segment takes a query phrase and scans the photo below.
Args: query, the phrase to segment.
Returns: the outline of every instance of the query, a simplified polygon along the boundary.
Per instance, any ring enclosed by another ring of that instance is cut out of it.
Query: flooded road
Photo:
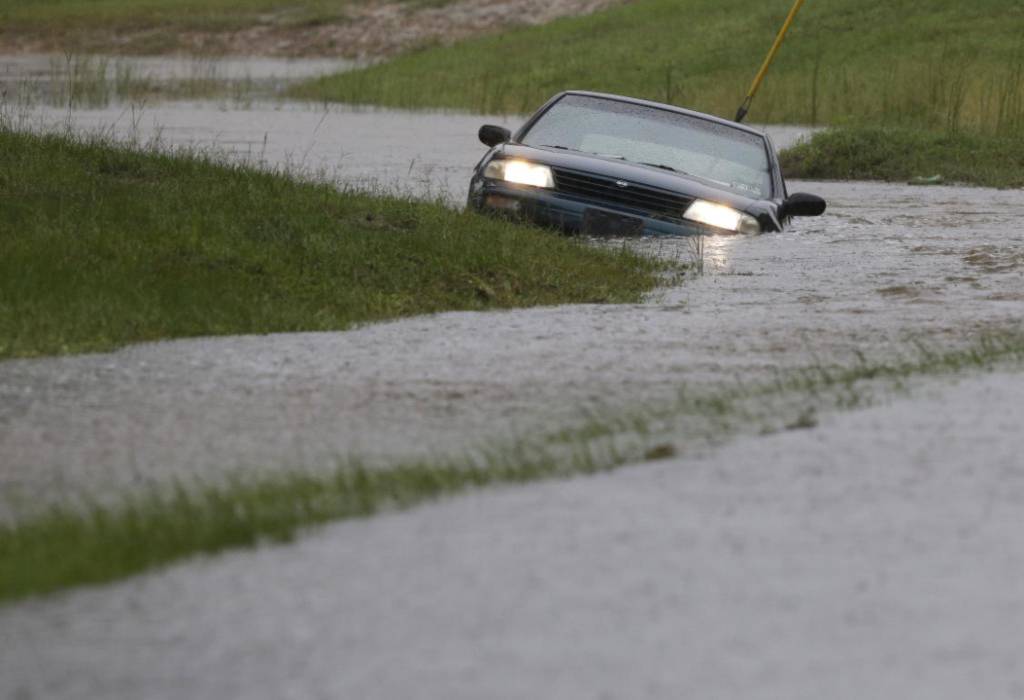
[[[552,425],[571,424],[592,407],[635,407],[670,399],[681,384],[771,380],[780,369],[851,363],[861,354],[882,356],[915,340],[949,349],[977,338],[989,328],[1017,325],[1024,316],[1023,192],[950,187],[923,188],[863,183],[791,183],[791,189],[821,193],[831,205],[822,219],[801,221],[790,231],[753,238],[711,238],[705,243],[705,274],[659,292],[641,306],[574,306],[491,313],[452,313],[373,325],[349,332],[187,340],[134,346],[109,354],[0,363],[0,459],[7,512],[85,492],[106,495],[179,477],[215,480],[226,472],[290,468],[328,469],[346,455],[363,455],[386,462],[413,455],[443,454]],[[462,201],[470,169],[484,151],[474,135],[481,122],[518,122],[474,115],[426,114],[274,104],[246,110],[174,103],[146,111],[134,119],[124,109],[71,111],[72,129],[93,130],[106,126],[120,137],[213,149],[251,161],[352,184]],[[640,243],[657,254],[688,262],[694,254],[689,241],[653,240]],[[60,110],[40,109],[22,117],[25,123],[58,128],[69,116]],[[800,133],[789,129],[776,138],[783,144]]]
[[[296,697],[408,698],[779,697],[1019,697],[1024,680],[1019,654],[1024,608],[1013,582],[1022,576],[1021,374],[1004,373],[933,382],[926,391],[862,411],[824,417],[817,428],[741,438],[719,450],[597,476],[479,492],[410,510],[318,529],[293,543],[202,558],[120,582],[0,608],[0,696],[61,698]],[[779,234],[706,240],[703,273],[630,306],[569,306],[490,313],[451,313],[371,325],[348,332],[198,339],[132,346],[109,354],[0,362],[0,517],[8,519],[87,494],[100,500],[149,485],[292,468],[331,469],[339,457],[361,454],[384,462],[412,455],[449,454],[484,441],[571,425],[593,407],[627,408],[671,400],[680,385],[712,387],[772,380],[779,371],[889,357],[916,342],[945,350],[968,344],[992,329],[1019,328],[1024,314],[1024,192],[856,183],[790,182],[791,191],[813,191],[829,199],[828,215]],[[103,129],[120,138],[190,146],[334,181],[462,202],[470,168],[484,151],[474,135],[483,121],[514,126],[518,119],[265,104],[170,103],[139,109],[23,110],[18,116],[25,128]],[[691,241],[647,240],[636,244],[658,255],[692,262]],[[772,129],[782,146],[801,131]]]
[[[42,106],[9,111],[12,121],[21,129],[61,131],[69,125],[79,132],[114,136],[119,139],[165,148],[183,147],[273,168],[283,168],[301,175],[328,179],[339,184],[420,197],[441,197],[456,205],[464,202],[472,169],[487,150],[477,139],[478,128],[486,122],[515,129],[525,120],[520,116],[485,116],[443,112],[419,112],[280,101],[255,102],[240,108],[231,100],[196,102],[162,102],[150,105],[119,104],[96,109],[67,109]],[[809,132],[805,128],[773,127],[769,131],[782,149]]]
[[[1024,682],[1020,648],[1024,614],[1018,582],[1024,574],[1024,481],[1019,440],[1004,430],[1024,418],[1024,375],[993,374],[872,408],[828,417],[819,428],[743,438],[714,453],[623,469],[610,474],[481,491],[406,511],[316,529],[289,546],[266,546],[183,562],[166,570],[0,609],[0,695],[53,700],[218,698],[505,699],[556,698],[560,700],[722,698],[809,700],[883,698],[1013,700]]]

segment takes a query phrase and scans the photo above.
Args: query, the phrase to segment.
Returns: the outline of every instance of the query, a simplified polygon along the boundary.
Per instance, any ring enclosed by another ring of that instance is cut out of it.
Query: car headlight
[[[761,234],[761,227],[759,223],[754,217],[727,206],[697,199],[691,204],[683,215],[685,219],[734,232],[745,234]]]
[[[484,170],[484,177],[501,180],[512,183],[545,188],[554,188],[554,183],[552,171],[548,166],[537,164],[522,160],[495,159],[491,161]]]

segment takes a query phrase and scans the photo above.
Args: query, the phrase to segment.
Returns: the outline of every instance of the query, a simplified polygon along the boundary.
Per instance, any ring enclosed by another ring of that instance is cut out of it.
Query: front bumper
[[[713,232],[698,224],[681,220],[672,220],[652,217],[637,210],[608,206],[592,201],[586,201],[552,190],[510,184],[491,180],[476,179],[471,184],[468,202],[469,207],[478,211],[501,214],[524,219],[540,226],[556,228],[572,233],[582,232],[584,215],[588,209],[597,210],[611,215],[639,219],[642,223],[642,235],[661,236],[688,236],[705,235]]]

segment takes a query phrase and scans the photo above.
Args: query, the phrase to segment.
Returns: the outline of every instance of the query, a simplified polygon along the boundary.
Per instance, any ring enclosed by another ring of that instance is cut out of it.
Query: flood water
[[[0,695],[25,698],[300,697],[1016,697],[1021,686],[1019,600],[1021,507],[1019,375],[993,374],[824,421],[818,428],[742,438],[710,455],[695,454],[610,474],[486,492],[304,533],[297,543],[202,557],[126,581],[8,605],[0,611],[0,629],[8,633],[0,658]],[[1024,313],[1024,191],[853,183],[790,182],[790,190],[822,194],[830,210],[783,233],[704,239],[630,241],[653,254],[705,266],[638,305],[589,305],[418,317],[341,332],[196,339],[131,346],[114,353],[0,362],[0,523],[85,494],[102,501],[170,479],[208,483],[285,468],[329,469],[353,453],[381,461],[458,451],[485,442],[574,424],[587,410],[628,408],[668,401],[683,386],[706,388],[769,381],[786,369],[852,364],[862,357],[890,359],[916,342],[938,350],[964,346],[992,330],[1019,329]],[[12,116],[23,129],[92,131],[163,148],[186,146],[344,184],[463,201],[470,170],[485,150],[474,134],[484,121],[514,127],[520,119],[376,110],[225,100],[67,109],[22,104]],[[781,147],[806,131],[772,128]]]
[[[22,128],[36,130],[60,130],[70,123],[78,132],[112,134],[121,139],[164,148],[186,147],[268,167],[282,167],[299,174],[331,180],[341,184],[425,197],[441,197],[453,203],[464,202],[472,169],[487,149],[477,139],[477,129],[486,122],[514,129],[525,120],[520,116],[488,116],[441,112],[420,112],[276,101],[254,103],[238,109],[228,102],[190,101],[137,106],[122,103],[98,109],[68,109],[45,107],[19,110],[14,119]],[[773,127],[769,129],[778,147],[783,149],[808,132],[797,127]]]
[[[703,252],[705,273],[657,292],[642,306],[571,306],[491,313],[452,313],[373,325],[349,332],[187,340],[130,347],[111,354],[0,362],[0,489],[8,496],[7,515],[25,503],[58,500],[83,492],[107,494],[173,478],[285,467],[331,468],[339,456],[359,453],[386,460],[425,452],[449,454],[471,444],[577,420],[586,406],[637,406],[670,398],[680,385],[771,379],[780,369],[853,362],[858,355],[881,356],[919,341],[947,348],[969,342],[989,329],[1018,325],[1024,315],[1023,192],[863,183],[792,182],[789,189],[816,192],[830,200],[827,216],[798,222],[790,231],[753,238],[708,238]],[[23,128],[98,131],[162,147],[189,146],[341,183],[463,202],[470,171],[485,150],[475,132],[485,121],[515,127],[521,118],[317,106],[276,101],[236,108],[220,102],[173,102],[138,108],[123,104],[99,109],[22,108],[15,118]],[[648,240],[638,245],[675,260],[692,261],[696,253],[690,240]],[[805,133],[799,129],[771,129],[780,148]]]
[[[161,92],[190,94],[199,91],[219,93],[239,99],[274,96],[299,80],[350,70],[360,64],[342,59],[291,59],[252,57],[200,57],[189,55],[147,57],[59,54],[0,55],[0,92],[11,102],[31,101],[58,106],[118,106],[135,100],[153,102],[153,97]]]

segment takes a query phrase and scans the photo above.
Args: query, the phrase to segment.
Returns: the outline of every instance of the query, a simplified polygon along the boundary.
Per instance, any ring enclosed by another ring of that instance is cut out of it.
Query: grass
[[[786,177],[809,179],[864,179],[890,181],[910,181],[916,178],[941,176],[942,181],[1006,188],[1024,187],[1024,140],[1019,137],[981,135],[924,131],[902,128],[848,127],[819,132],[808,141],[780,153],[780,160]]]
[[[719,0],[641,0],[602,12],[416,52],[374,67],[308,82],[294,92],[304,98],[414,108],[455,108],[487,113],[530,113],[557,91],[570,88],[602,90],[674,103],[732,118],[791,3],[785,1]],[[946,129],[952,127],[1012,135],[1024,129],[1024,6],[1017,0],[935,0],[925,3],[894,3],[883,0],[820,0],[806,5],[752,109],[750,121],[769,123],[831,124],[864,123]]]
[[[0,41],[17,46],[26,40],[57,50],[73,49],[105,53],[155,54],[199,49],[204,53],[237,53],[241,50],[264,50],[274,41],[264,36],[301,38],[321,25],[347,23],[351,8],[367,5],[367,0],[0,0]],[[450,0],[395,0],[413,9],[425,5],[442,5]],[[222,42],[232,33],[258,28],[263,35],[256,37],[239,37],[237,42]]]
[[[677,453],[676,443],[719,442],[736,433],[760,428],[762,432],[811,428],[816,424],[818,411],[867,405],[878,388],[898,389],[915,376],[989,368],[1001,363],[1024,361],[1024,336],[1009,334],[986,338],[970,347],[940,354],[919,346],[901,360],[859,363],[845,368],[814,367],[760,387],[710,387],[699,393],[681,391],[675,404],[662,408],[593,418],[583,427],[462,457],[398,465],[388,469],[367,470],[355,459],[332,474],[292,473],[256,481],[240,479],[223,487],[192,489],[181,488],[129,497],[121,506],[59,507],[42,516],[0,527],[0,601],[9,601],[80,585],[104,583],[194,555],[268,542],[288,542],[303,528],[333,520],[368,516],[385,509],[403,508],[468,489],[605,471],[647,459],[669,458]]]
[[[824,124],[838,127],[783,155],[790,177],[901,180],[940,174],[944,180],[1002,187],[1021,187],[1024,117],[1024,6],[1014,0],[982,0],[967,4],[954,0],[910,4],[868,0],[822,0],[806,5],[758,97],[749,119],[764,123]],[[529,113],[560,89],[577,88],[622,93],[682,105],[731,118],[790,5],[786,2],[754,3],[749,0],[641,0],[604,12],[416,52],[367,69],[309,81],[293,89],[296,97],[412,108],[458,108],[487,113]]]
[[[85,29],[101,29],[111,31],[169,27],[181,30],[235,29],[270,21],[292,25],[315,24],[342,19],[345,6],[357,0],[77,0],[0,0],[0,23],[10,29],[57,32]]]
[[[664,264],[622,249],[601,249],[542,230],[453,210],[441,205],[352,192],[194,155],[163,154],[60,136],[27,135],[0,128],[0,358],[109,350],[133,342],[193,336],[346,329],[357,323],[450,310],[483,310],[559,303],[636,302],[658,283]]]

